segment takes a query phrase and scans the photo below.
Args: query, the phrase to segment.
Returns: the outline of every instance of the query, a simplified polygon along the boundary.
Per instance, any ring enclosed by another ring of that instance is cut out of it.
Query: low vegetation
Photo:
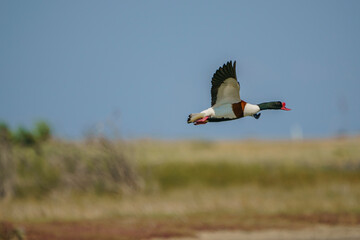
[[[154,187],[165,191],[198,186],[217,188],[254,185],[265,188],[282,188],[287,190],[305,187],[310,187],[341,183],[352,184],[360,184],[360,155],[360,138],[296,141],[269,141],[209,142],[204,141],[174,142],[170,143],[150,141],[137,142],[137,156],[142,176],[146,179],[149,188],[151,182]]]
[[[20,126],[15,130],[11,130],[6,123],[2,122],[0,124],[0,141],[4,144],[15,144],[30,147],[35,145],[40,144],[52,138],[52,132],[50,126],[44,121],[39,121],[35,123],[35,124],[32,130],[28,130],[27,128]]]
[[[105,194],[122,194],[137,190],[141,185],[141,179],[135,172],[135,168],[129,161],[125,150],[126,146],[119,142],[113,142],[101,137],[92,137],[81,143],[76,142],[64,141],[52,138],[50,127],[44,122],[38,122],[32,131],[26,129],[20,126],[16,131],[12,131],[4,124],[0,124],[0,199],[37,198],[46,198],[52,194],[61,193],[73,193],[80,194],[84,193]]]
[[[182,163],[171,163],[154,166],[152,170],[153,181],[158,184],[162,190],[170,190],[178,188],[184,188],[196,185],[206,186],[204,187],[222,188],[230,186],[237,186],[256,185],[262,187],[279,187],[287,189],[324,184],[330,184],[340,182],[344,182],[356,184],[360,184],[360,175],[358,169],[346,169],[332,166],[315,168],[308,166],[289,166],[277,164],[272,165],[233,163],[222,162],[216,163],[209,163],[202,162],[194,164]]]
[[[9,132],[3,131],[1,144],[0,221],[34,221],[98,219],[152,219],[166,222],[170,219],[182,221],[208,224],[205,219],[213,219],[212,225],[215,229],[226,225],[233,226],[231,218],[248,219],[259,216],[333,216],[335,220],[339,215],[344,222],[358,222],[360,214],[360,138],[295,141],[264,141],[256,140],[219,142],[201,141],[173,141],[167,142],[151,140],[116,141],[98,137],[76,142],[54,139],[51,135],[34,145],[21,144],[16,141],[12,141]],[[216,221],[220,215],[222,219],[222,223]]]

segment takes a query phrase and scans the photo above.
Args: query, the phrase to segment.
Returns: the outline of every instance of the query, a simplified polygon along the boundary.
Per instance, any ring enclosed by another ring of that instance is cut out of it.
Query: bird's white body
[[[208,108],[208,109],[201,111],[202,115],[202,117],[213,117],[218,118],[233,119],[237,118],[233,110],[233,105],[231,104],[224,104],[222,105]],[[251,104],[247,102],[244,108],[244,117],[247,116],[252,116],[260,111],[260,109],[258,105]]]

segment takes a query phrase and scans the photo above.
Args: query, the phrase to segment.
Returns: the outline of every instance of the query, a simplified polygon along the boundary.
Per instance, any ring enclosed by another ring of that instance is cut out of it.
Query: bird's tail
[[[189,115],[187,121],[187,123],[192,123],[206,116],[205,115],[204,113],[193,113]]]

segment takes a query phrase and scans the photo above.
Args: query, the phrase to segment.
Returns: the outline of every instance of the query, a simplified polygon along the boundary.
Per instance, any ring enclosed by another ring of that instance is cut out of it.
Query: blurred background
[[[0,1],[0,82],[0,119],[14,127],[23,126],[30,127],[37,119],[44,119],[51,123],[56,135],[69,139],[80,139],[91,129],[102,131],[103,125],[110,121],[120,129],[124,138],[148,138],[175,139],[202,138],[206,139],[285,138],[300,136],[309,138],[359,133],[360,48],[358,43],[360,35],[360,3],[356,1],[183,1],[179,2],[157,1],[75,1],[71,2],[53,1]],[[229,60],[237,60],[237,74],[241,87],[241,97],[246,101],[253,103],[275,100],[285,101],[293,112],[265,112],[259,121],[247,119],[195,127],[186,124],[188,113],[198,112],[210,106],[210,81],[217,68]]]
[[[234,230],[291,229],[326,225],[338,234],[339,239],[358,239],[360,235],[360,94],[360,1],[143,1],[0,1],[0,239],[38,239],[137,239],[148,239],[178,236],[195,236],[198,231]],[[229,60],[237,61],[237,76],[241,86],[240,98],[253,104],[277,100],[285,102],[292,111],[265,111],[259,120],[252,118],[195,126],[186,123],[188,114],[201,111],[210,106],[211,79],[215,71]],[[313,230],[302,239],[317,239]],[[320,233],[338,239],[326,229]]]

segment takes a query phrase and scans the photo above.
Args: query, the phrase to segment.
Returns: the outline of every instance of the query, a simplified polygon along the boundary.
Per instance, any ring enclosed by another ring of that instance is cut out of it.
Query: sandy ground
[[[279,229],[272,229],[256,231],[242,231],[238,230],[234,231],[202,232],[199,232],[196,237],[176,238],[170,238],[167,240],[360,240],[360,226],[330,226],[320,225],[315,227],[300,229],[293,230]],[[163,240],[163,238],[155,238],[151,240]]]

